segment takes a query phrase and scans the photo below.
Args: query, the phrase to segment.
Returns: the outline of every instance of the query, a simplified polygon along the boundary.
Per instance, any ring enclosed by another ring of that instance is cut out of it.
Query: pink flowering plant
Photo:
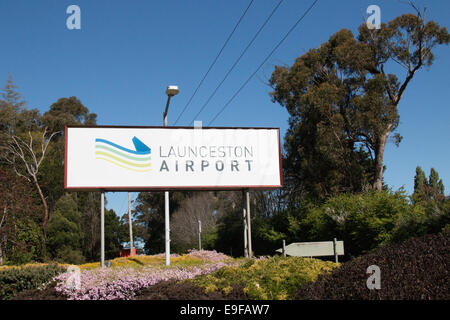
[[[226,266],[237,265],[236,261],[225,255],[215,251],[197,250],[192,250],[186,255],[177,257],[188,259],[201,259],[204,263],[193,265],[174,265],[168,267],[164,265],[150,265],[139,268],[120,267],[91,269],[80,272],[80,285],[78,288],[68,285],[69,273],[62,274],[54,278],[56,282],[56,291],[62,294],[71,300],[126,300],[133,299],[137,292],[145,288],[161,281],[170,280],[181,280],[190,279],[200,275],[208,274]]]

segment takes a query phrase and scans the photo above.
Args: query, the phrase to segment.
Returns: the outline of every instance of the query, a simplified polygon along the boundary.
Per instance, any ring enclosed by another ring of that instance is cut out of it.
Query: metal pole
[[[337,245],[337,240],[338,239],[334,238],[333,243],[334,252],[335,258],[335,262],[338,263]]]
[[[172,96],[170,95],[168,95],[168,98],[165,109],[163,116],[164,120],[164,126],[167,126],[167,115],[170,102],[170,100]]]
[[[101,195],[101,221],[100,219],[101,227],[101,267],[104,268],[105,266],[105,239],[104,220],[104,193],[102,190]]]
[[[286,257],[285,241],[286,240],[282,240],[282,249],[283,257]]]
[[[198,220],[198,229],[199,245],[199,250],[202,250],[201,239],[201,222],[202,221]]]
[[[250,208],[250,197],[249,192],[250,191],[246,190],[246,200],[247,218],[247,227],[248,243],[248,247],[249,257],[252,258],[253,254],[252,250],[251,231],[251,227]]]
[[[165,193],[165,260],[166,266],[170,266],[170,229],[169,208],[169,193],[167,190]]]
[[[170,266],[170,228],[169,207],[169,192],[165,190],[165,262],[166,266]],[[167,114],[170,101],[171,97],[169,94],[164,114],[164,126],[166,127],[168,126],[167,119]]]
[[[244,234],[244,257],[248,258],[249,254],[248,247],[248,240],[247,231],[248,233],[247,226],[247,221],[246,217],[247,217],[246,211],[245,198],[245,192],[243,189],[242,193],[243,205],[243,216]]]
[[[130,256],[133,256],[133,234],[132,227],[131,210],[131,196],[129,191],[128,194],[128,212],[129,224],[130,242]]]

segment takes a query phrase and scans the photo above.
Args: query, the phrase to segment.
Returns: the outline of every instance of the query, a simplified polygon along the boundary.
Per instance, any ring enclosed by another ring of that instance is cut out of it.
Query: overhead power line
[[[192,124],[197,118],[200,114],[205,108],[213,97],[224,82],[235,67],[253,43],[263,29],[272,17],[284,0],[280,0],[265,21],[258,30],[249,43],[229,70],[210,96],[209,96],[207,100],[198,112],[193,119],[190,124]]]
[[[308,8],[304,13],[289,30],[285,35],[278,43],[257,68],[241,86],[227,102],[219,111],[208,124],[208,126],[212,124],[217,118],[227,107],[242,90],[259,70],[267,61],[284,41],[296,27],[310,11],[318,1],[319,0],[315,0]]]
[[[232,31],[228,37],[217,55],[205,74],[199,83],[196,89],[190,98],[180,114],[176,120],[174,124],[178,124],[177,123],[191,102],[194,97],[206,78],[210,71],[217,61],[226,46],[236,30],[239,25],[254,1],[255,0],[251,0],[241,16],[234,27]]]

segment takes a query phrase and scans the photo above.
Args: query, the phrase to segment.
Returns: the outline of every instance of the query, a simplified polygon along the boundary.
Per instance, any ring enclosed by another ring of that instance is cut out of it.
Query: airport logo
[[[137,172],[147,172],[151,170],[151,155],[150,157],[151,149],[135,136],[132,139],[135,149],[133,150],[126,148],[108,140],[100,138],[95,138],[95,159],[106,161],[122,168]]]

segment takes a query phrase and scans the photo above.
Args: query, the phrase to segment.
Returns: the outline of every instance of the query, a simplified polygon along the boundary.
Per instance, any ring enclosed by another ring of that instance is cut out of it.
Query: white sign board
[[[334,249],[334,245],[333,241],[325,241],[323,242],[308,242],[292,243],[285,247],[286,254],[292,256],[308,257],[323,256],[332,256],[335,254]],[[336,241],[336,253],[339,255],[344,255],[344,245],[343,241]],[[283,252],[282,248],[275,251],[282,253]]]
[[[93,127],[67,126],[65,133],[66,142],[65,167],[65,188],[75,190],[168,190],[172,189],[189,190],[210,190],[256,188],[269,189],[282,187],[280,136],[278,128],[203,128],[181,127],[121,127],[99,126]]]

